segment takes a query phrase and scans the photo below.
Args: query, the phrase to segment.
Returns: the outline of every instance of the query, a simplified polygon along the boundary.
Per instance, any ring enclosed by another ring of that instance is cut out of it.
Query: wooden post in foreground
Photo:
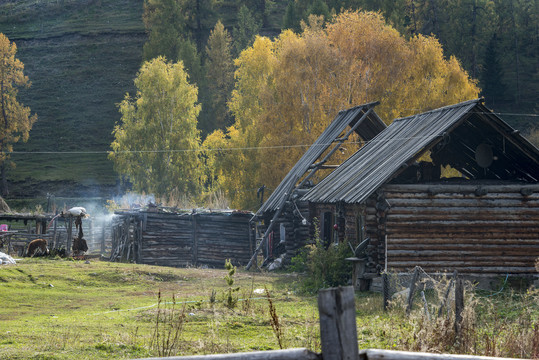
[[[320,290],[318,297],[318,303],[320,322],[320,332],[322,352],[324,360],[329,360],[358,359],[358,349],[357,338],[356,317],[354,299],[354,290],[352,286]]]

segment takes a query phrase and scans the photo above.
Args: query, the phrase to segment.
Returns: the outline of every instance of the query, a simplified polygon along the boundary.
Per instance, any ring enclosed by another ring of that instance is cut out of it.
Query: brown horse
[[[47,240],[43,239],[35,239],[29,243],[26,255],[28,257],[32,257],[38,254],[35,252],[39,249],[40,250],[40,254],[44,255],[45,254],[49,254],[49,250],[47,247]]]

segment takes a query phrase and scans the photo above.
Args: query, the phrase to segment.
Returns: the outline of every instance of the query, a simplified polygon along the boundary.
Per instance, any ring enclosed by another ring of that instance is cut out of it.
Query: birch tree
[[[198,88],[187,81],[187,74],[182,63],[167,63],[163,57],[158,57],[143,64],[135,80],[137,94],[133,99],[127,95],[119,105],[119,110],[122,115],[121,122],[116,125],[113,133],[114,139],[109,157],[114,163],[115,169],[121,174],[128,177],[134,186],[135,190],[166,197],[172,192],[189,197],[196,197],[200,192],[204,181],[203,174],[199,161],[200,141],[199,132],[196,127],[200,106],[197,102]]]

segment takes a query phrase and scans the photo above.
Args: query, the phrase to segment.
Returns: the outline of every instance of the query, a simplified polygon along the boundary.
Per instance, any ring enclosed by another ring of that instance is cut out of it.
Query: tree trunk
[[[1,193],[3,197],[5,197],[9,194],[7,178],[6,166],[5,162],[0,165],[1,189]]]
[[[203,0],[196,0],[196,20],[197,26],[196,33],[197,49],[199,53],[203,52],[203,46],[201,18],[201,1]]]
[[[520,67],[519,48],[517,30],[517,25],[515,19],[515,11],[513,1],[510,2],[511,10],[511,15],[513,35],[515,54],[515,59],[514,66],[515,64],[516,82],[516,106],[519,106],[520,102]]]

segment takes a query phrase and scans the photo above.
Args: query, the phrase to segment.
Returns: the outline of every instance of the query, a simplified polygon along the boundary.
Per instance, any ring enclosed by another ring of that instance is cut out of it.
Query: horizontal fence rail
[[[322,360],[321,354],[318,354],[303,348],[291,349],[267,351],[248,352],[244,353],[224,354],[190,356],[163,357],[161,358],[153,358],[141,359],[144,360],[248,360],[246,359],[253,360]]]
[[[439,354],[415,352],[387,350],[368,349],[366,350],[361,350],[359,354],[359,359],[362,360],[430,360],[499,360],[502,358],[481,356],[448,354]],[[514,359],[504,358],[504,360],[518,360]]]

